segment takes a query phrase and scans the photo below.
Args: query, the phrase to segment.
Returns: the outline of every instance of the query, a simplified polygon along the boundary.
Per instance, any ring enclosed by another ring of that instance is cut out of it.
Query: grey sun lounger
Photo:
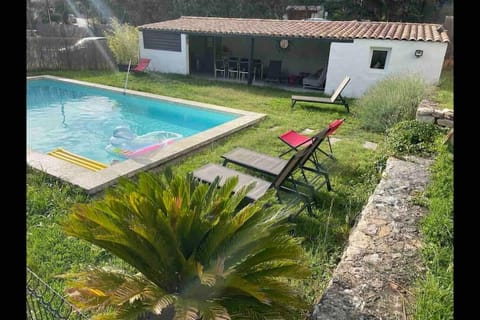
[[[243,187],[254,183],[255,185],[246,195],[247,200],[251,201],[255,201],[261,198],[266,193],[268,189],[272,188],[290,193],[295,193],[305,199],[309,197],[295,189],[295,185],[290,186],[285,183],[299,166],[304,155],[310,151],[306,148],[295,154],[288,160],[284,160],[285,164],[282,169],[275,174],[273,181],[268,181],[221,165],[212,163],[207,164],[197,169],[192,172],[193,176],[203,182],[212,184],[218,176],[219,180],[219,186],[221,186],[225,183],[226,179],[237,175],[239,180],[234,190],[235,193]]]
[[[245,148],[238,147],[221,156],[224,160],[223,165],[225,166],[230,163],[252,170],[258,173],[273,177],[277,175],[284,169],[287,164],[287,160],[250,150]],[[313,187],[311,183],[307,178],[305,171],[309,171],[315,173],[315,180],[320,176],[324,176],[324,181],[317,187],[319,188],[325,184],[330,192],[331,188],[328,172],[320,163],[317,158],[316,152],[320,145],[326,138],[330,128],[328,127],[312,137],[313,143],[303,150],[307,150],[299,161],[299,167],[303,178],[303,182],[290,176],[287,181],[302,186],[312,189]]]
[[[320,97],[312,96],[292,95],[291,98],[291,107],[293,108],[297,101],[309,102],[329,104],[340,104],[345,106],[348,113],[349,111],[349,106],[346,100],[342,97],[341,93],[350,81],[350,77],[346,76],[337,88],[334,93],[331,97]]]

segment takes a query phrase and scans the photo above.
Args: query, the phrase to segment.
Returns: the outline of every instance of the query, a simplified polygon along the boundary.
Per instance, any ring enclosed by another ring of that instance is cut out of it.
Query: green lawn
[[[453,289],[454,285],[453,272],[454,268],[453,253],[453,218],[454,212],[453,203],[454,199],[453,182],[453,172],[454,156],[452,150],[442,145],[431,171],[431,180],[425,193],[426,204],[430,213],[422,220],[421,230],[424,241],[422,248],[423,262],[426,269],[425,274],[420,275],[414,288],[415,296],[415,303],[412,311],[415,320],[438,319],[453,319]]]
[[[344,106],[298,103],[294,109],[289,108],[291,92],[275,89],[212,81],[183,76],[150,73],[146,74],[130,74],[128,85],[130,89],[203,102],[268,114],[267,118],[255,126],[241,131],[194,154],[186,160],[177,161],[174,168],[175,174],[184,174],[209,162],[221,163],[220,155],[237,146],[241,146],[276,156],[286,147],[276,136],[290,129],[301,131],[307,128],[318,131],[334,119],[346,118],[345,123],[337,130],[335,137],[341,140],[333,146],[337,161],[325,159],[325,165],[329,168],[333,191],[328,193],[323,187],[319,194],[319,202],[312,217],[303,212],[296,220],[294,233],[304,239],[303,243],[309,254],[314,275],[308,282],[300,283],[308,300],[313,304],[321,295],[326,286],[343,250],[351,227],[379,180],[378,160],[383,159],[380,151],[367,149],[362,146],[365,141],[383,144],[383,135],[371,133],[360,129],[358,121],[355,117],[355,107],[351,108],[351,114],[346,114]],[[76,202],[89,201],[89,197],[76,188],[66,185],[30,168],[27,173],[27,264],[35,272],[58,289],[62,289],[63,283],[53,276],[69,271],[82,269],[89,265],[118,265],[122,263],[103,250],[64,235],[57,224]],[[93,71],[71,72],[45,72],[36,74],[48,74],[114,86],[123,87],[126,73]]]
[[[440,79],[439,84],[436,91],[434,100],[439,103],[439,105],[442,109],[445,108],[453,110],[453,70],[449,69],[443,69]]]

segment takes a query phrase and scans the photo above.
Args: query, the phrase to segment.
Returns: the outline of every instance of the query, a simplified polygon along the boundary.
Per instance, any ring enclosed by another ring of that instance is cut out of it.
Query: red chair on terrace
[[[131,69],[132,72],[144,72],[148,66],[150,62],[150,59],[145,58],[141,58],[139,62],[135,68]]]
[[[279,136],[279,139],[290,147],[290,148],[281,154],[280,153],[280,157],[292,151],[297,151],[301,148],[309,146],[312,142],[312,137],[306,136],[299,133],[293,130],[290,130],[285,133]],[[330,130],[327,135],[327,139],[329,147],[329,153],[326,152],[319,148],[317,149],[331,159],[335,160],[329,137],[332,135],[345,120],[346,119],[339,119],[332,121],[329,125]]]

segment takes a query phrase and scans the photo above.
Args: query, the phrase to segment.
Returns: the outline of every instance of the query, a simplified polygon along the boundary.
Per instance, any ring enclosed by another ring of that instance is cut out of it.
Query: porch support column
[[[212,36],[213,40],[213,73],[215,78],[216,76],[216,70],[215,72],[216,66],[216,37],[214,36]]]
[[[252,84],[253,74],[253,63],[254,45],[254,39],[253,36],[250,40],[250,50],[248,68],[248,85],[250,85]]]

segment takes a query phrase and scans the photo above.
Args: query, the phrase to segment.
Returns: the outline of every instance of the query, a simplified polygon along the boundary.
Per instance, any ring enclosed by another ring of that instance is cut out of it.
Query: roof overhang
[[[318,39],[350,42],[356,39],[398,40],[436,42],[449,42],[448,33],[438,24],[390,22],[354,21],[315,21],[293,20],[258,19],[225,18],[209,17],[182,17],[177,19],[142,25],[139,30],[153,30],[167,32],[175,32],[196,35],[223,36],[231,36],[263,38]]]

